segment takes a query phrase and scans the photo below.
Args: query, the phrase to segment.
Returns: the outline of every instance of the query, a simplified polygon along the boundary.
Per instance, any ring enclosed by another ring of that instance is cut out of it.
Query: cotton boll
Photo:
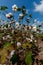
[[[12,18],[13,16],[13,14],[11,13],[9,13],[7,14],[6,15],[7,18]]]
[[[15,25],[16,25],[15,28],[18,28],[19,26],[19,22],[16,22]]]
[[[27,38],[26,36],[26,40],[29,41],[30,39],[31,38]]]
[[[11,13],[9,13],[10,17],[13,17],[13,14]]]
[[[4,41],[5,39],[5,37],[1,37],[3,38]]]
[[[6,14],[6,17],[9,18],[10,17],[9,14]]]
[[[30,39],[30,43],[31,42],[34,40]]]
[[[12,35],[14,32],[14,30],[12,30]]]
[[[25,26],[25,31],[27,31],[27,26]]]
[[[8,29],[10,26],[10,24],[8,24]]]
[[[19,18],[22,19],[23,19],[24,15],[21,13],[20,15],[19,13]]]
[[[34,30],[32,31],[36,31],[36,25],[34,25],[32,29]]]
[[[7,38],[10,38],[10,35],[7,35]]]
[[[31,30],[31,26],[29,26],[29,30]]]
[[[4,27],[5,30],[8,30],[6,29],[8,28]]]
[[[35,19],[34,22],[35,23],[38,21]]]
[[[31,39],[33,39],[33,35],[32,34],[30,35]]]
[[[38,40],[34,40],[35,44],[37,41]]]
[[[21,45],[21,43],[19,42],[17,42],[17,47],[20,47]]]
[[[10,54],[11,58],[13,54],[14,54],[15,50],[12,50]]]
[[[14,4],[12,7],[12,10],[16,12],[18,8],[17,5]]]

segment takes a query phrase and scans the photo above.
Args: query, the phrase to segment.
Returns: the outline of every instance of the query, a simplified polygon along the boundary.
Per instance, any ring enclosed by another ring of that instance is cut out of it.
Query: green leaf
[[[21,8],[16,9],[19,11],[21,11]]]
[[[14,64],[18,61],[18,57],[15,53],[10,60],[12,63],[13,64]]]
[[[5,6],[0,6],[0,10],[4,10],[9,9]]]
[[[32,14],[30,14],[29,17],[32,18]]]
[[[3,48],[6,49],[11,45],[9,42],[7,42],[5,43]]]
[[[26,53],[26,56],[25,61],[27,65],[32,65],[32,52],[30,51]]]

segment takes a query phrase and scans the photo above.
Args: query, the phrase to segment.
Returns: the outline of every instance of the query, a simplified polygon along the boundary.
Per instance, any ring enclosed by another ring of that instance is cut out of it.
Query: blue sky
[[[33,18],[31,19],[35,19],[41,21],[39,22],[43,22],[43,0],[0,0],[0,6],[3,6],[4,5],[8,7],[8,12],[12,12],[12,5],[16,4],[17,6],[22,7],[20,6],[25,5],[27,10],[28,10],[29,15],[31,13]],[[0,17],[3,17],[4,18],[1,14],[0,13]]]

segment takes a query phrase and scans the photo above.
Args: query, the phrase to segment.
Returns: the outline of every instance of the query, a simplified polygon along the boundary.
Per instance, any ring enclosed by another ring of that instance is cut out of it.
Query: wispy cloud
[[[43,0],[41,0],[40,3],[41,4],[37,4],[36,2],[33,3],[35,8],[34,11],[37,12],[43,13]]]

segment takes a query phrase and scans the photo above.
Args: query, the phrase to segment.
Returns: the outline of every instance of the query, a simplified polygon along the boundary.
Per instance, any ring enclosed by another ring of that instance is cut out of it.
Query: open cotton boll
[[[14,28],[12,31],[12,35],[14,32]]]
[[[8,14],[11,16],[13,16],[13,14],[11,13]]]
[[[21,43],[19,42],[17,42],[17,47],[20,47],[21,45]]]
[[[29,30],[31,30],[31,26],[29,26]]]
[[[10,24],[8,24],[8,29],[10,26]]]
[[[35,23],[38,21],[35,19],[34,22]]]
[[[20,15],[19,13],[19,18],[22,19],[23,19],[24,14],[23,16],[22,12]]]
[[[35,44],[37,41],[38,40],[34,40]]]
[[[12,58],[13,53],[14,55],[15,50],[12,50],[10,54]]]
[[[27,31],[27,26],[25,26],[25,31]]]
[[[7,35],[7,38],[10,38],[10,35]]]
[[[22,17],[24,15],[22,13],[18,15]]]
[[[17,5],[14,4],[12,7],[12,10],[16,12],[18,8]]]
[[[33,40],[29,38],[26,38],[26,40],[32,42]]]
[[[18,28],[19,26],[19,22],[16,22],[15,24],[15,28]]]
[[[6,14],[6,17],[9,18],[10,17],[9,14]]]
[[[31,38],[27,38],[26,36],[26,40],[29,41],[30,39]]]
[[[30,39],[30,43],[31,42],[34,40]]]
[[[32,31],[36,31],[37,29],[36,30],[36,25],[34,25],[32,29],[34,30]]]
[[[11,13],[9,13],[7,14],[6,15],[7,18],[12,18],[13,16],[13,14]]]
[[[8,28],[4,27],[5,30],[8,30],[6,29]]]
[[[4,41],[5,39],[5,37],[1,37],[3,38]]]
[[[33,39],[33,35],[32,34],[30,35],[31,39]]]

